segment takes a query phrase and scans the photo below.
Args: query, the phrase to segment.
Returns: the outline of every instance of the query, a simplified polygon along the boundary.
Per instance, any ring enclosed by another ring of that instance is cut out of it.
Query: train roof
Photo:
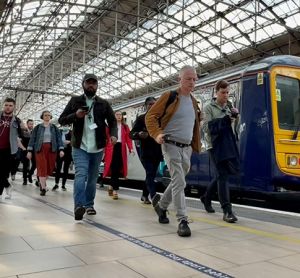
[[[300,67],[300,57],[288,55],[280,55],[276,56],[273,56],[259,60],[253,61],[249,63],[243,64],[245,65],[240,65],[226,69],[210,75],[205,76],[197,81],[197,86],[199,86],[216,82],[221,79],[228,79],[241,76],[247,73],[269,70],[274,66],[280,65],[285,66]]]
[[[215,83],[219,80],[223,79],[230,80],[235,79],[241,77],[247,73],[270,70],[272,67],[280,65],[285,66],[300,67],[300,57],[296,56],[288,55],[279,55],[277,56],[272,56],[241,65],[239,65],[211,74],[205,76],[199,79],[196,83],[196,87],[210,85]],[[124,109],[128,107],[143,104],[146,97],[150,96],[159,97],[163,93],[167,91],[174,90],[178,87],[177,85],[171,87],[162,89],[155,93],[150,94],[146,96],[141,96],[113,107],[115,109]]]
[[[277,66],[280,65],[285,66],[300,67],[300,57],[288,55],[280,55],[276,56],[272,56],[267,58],[265,58],[253,64],[248,66],[245,70],[244,73],[261,70],[267,70],[271,69],[273,66]]]

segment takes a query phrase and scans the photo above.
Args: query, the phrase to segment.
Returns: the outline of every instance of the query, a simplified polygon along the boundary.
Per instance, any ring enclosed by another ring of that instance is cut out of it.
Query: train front
[[[298,191],[300,194],[300,73],[299,58],[295,56],[295,60],[288,65],[276,66],[272,67],[270,75],[272,120],[273,124],[274,147],[275,149],[273,161],[273,174],[272,181],[277,191],[281,192],[292,193],[289,191]]]

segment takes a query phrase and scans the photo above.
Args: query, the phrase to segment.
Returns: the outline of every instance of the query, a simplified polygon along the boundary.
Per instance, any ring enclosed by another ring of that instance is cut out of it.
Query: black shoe
[[[234,222],[238,221],[237,217],[231,212],[224,212],[223,219],[225,222],[232,223],[236,223]]]
[[[152,204],[154,208],[155,211],[159,217],[159,223],[164,224],[168,224],[169,222],[169,220],[166,215],[167,214],[167,210],[161,209],[159,206],[159,202],[160,198],[161,198],[159,194],[155,194],[153,198],[152,199]]]
[[[209,213],[215,213],[215,211],[211,205],[211,202],[206,200],[206,198],[207,197],[203,196],[201,197],[200,198],[200,199],[204,206],[206,211]]]
[[[66,191],[67,190],[65,186],[66,185],[62,185],[62,187],[61,187],[63,191]]]
[[[54,191],[60,187],[56,184],[55,185],[52,189],[52,191]]]
[[[40,184],[38,180],[36,180],[35,185],[38,187],[40,187]]]
[[[186,220],[181,220],[181,221],[178,226],[178,229],[177,234],[182,237],[187,237],[191,236],[191,231],[188,225],[188,221]]]
[[[86,209],[87,216],[88,215],[96,215],[97,212],[96,211],[93,207],[90,207]]]
[[[82,220],[83,218],[84,213],[85,215],[85,208],[81,206],[77,207],[76,207],[74,211],[74,214],[75,220]]]
[[[159,217],[159,223],[164,224],[168,224],[169,222],[169,218],[167,216],[167,210],[162,209],[158,206],[160,205],[158,204],[154,207],[155,211]]]
[[[27,186],[27,181],[25,179],[23,182],[24,187],[26,184]]]
[[[150,199],[149,201],[148,197],[142,196],[141,198],[141,202],[143,202],[145,204],[151,204]]]
[[[157,192],[153,197],[152,200],[152,204],[154,208],[158,203],[160,201],[161,197]]]
[[[32,176],[30,174],[28,177],[28,181],[29,183],[33,183]]]
[[[46,189],[41,189],[40,192],[40,196],[45,196],[46,194]]]

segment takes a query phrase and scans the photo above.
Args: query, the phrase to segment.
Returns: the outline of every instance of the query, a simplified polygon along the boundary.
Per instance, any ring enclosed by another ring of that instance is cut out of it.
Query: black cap
[[[98,79],[96,75],[94,74],[85,74],[85,75],[82,82],[84,82],[90,79],[96,80],[98,83]]]

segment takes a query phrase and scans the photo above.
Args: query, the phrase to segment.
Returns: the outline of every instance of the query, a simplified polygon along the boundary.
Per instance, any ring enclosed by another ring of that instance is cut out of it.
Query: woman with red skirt
[[[59,130],[55,125],[51,123],[52,116],[49,111],[43,111],[41,115],[42,123],[36,126],[33,130],[32,135],[29,142],[27,150],[27,157],[30,161],[32,157],[32,153],[36,154],[35,155],[37,170],[37,175],[39,178],[41,186],[41,191],[40,195],[45,197],[46,191],[46,181],[49,175],[51,175],[54,170],[56,161],[57,152],[59,151],[60,158],[64,156],[63,148],[64,148],[61,136]]]

